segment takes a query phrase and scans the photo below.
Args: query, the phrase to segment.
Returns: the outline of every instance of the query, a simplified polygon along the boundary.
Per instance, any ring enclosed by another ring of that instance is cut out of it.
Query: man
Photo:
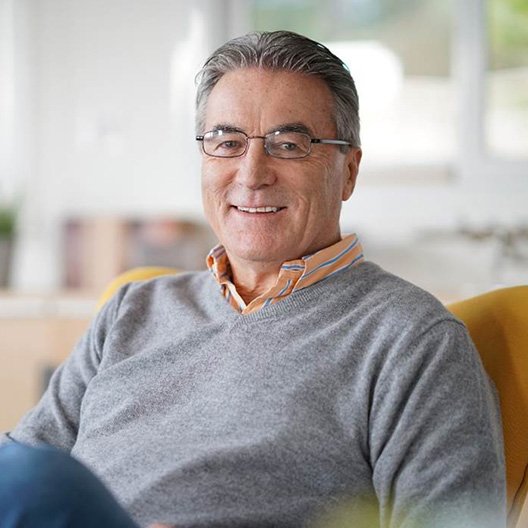
[[[208,257],[209,272],[169,276],[124,287],[101,311],[75,351],[53,377],[45,396],[10,435],[12,440],[33,445],[43,441],[65,450],[88,466],[114,494],[127,513],[100,489],[97,480],[60,453],[8,446],[15,454],[4,455],[4,468],[19,455],[41,483],[61,474],[55,489],[71,498],[72,490],[88,488],[85,500],[67,510],[76,520],[89,518],[88,525],[131,526],[160,522],[173,526],[309,526],[340,518],[344,526],[425,527],[496,527],[504,525],[504,470],[499,418],[494,394],[464,327],[428,294],[366,261],[356,235],[342,238],[339,227],[340,204],[352,195],[361,158],[357,94],[350,73],[341,61],[320,44],[288,31],[247,35],[226,43],[209,58],[201,73],[197,99],[197,131],[203,157],[202,183],[205,214],[221,243]],[[73,465],[76,477],[64,480],[62,467]],[[56,461],[43,479],[40,469],[48,458]],[[68,508],[60,501],[51,516]],[[90,512],[74,513],[88,503]],[[40,499],[39,512],[50,503]]]

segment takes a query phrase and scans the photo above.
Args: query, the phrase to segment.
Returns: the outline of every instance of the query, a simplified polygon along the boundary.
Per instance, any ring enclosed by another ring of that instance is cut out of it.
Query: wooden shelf
[[[43,389],[43,384],[49,369],[55,367],[65,359],[88,326],[91,319],[95,312],[96,296],[88,292],[60,292],[42,295],[43,294],[16,293],[4,290],[0,292],[0,359],[2,366],[0,370],[0,431],[10,430],[19,420],[39,399]]]
[[[8,290],[0,290],[0,319],[5,318],[44,318],[53,317],[76,318],[90,318],[94,315],[97,300],[97,296],[90,292],[70,291],[43,294],[21,293],[15,292]]]

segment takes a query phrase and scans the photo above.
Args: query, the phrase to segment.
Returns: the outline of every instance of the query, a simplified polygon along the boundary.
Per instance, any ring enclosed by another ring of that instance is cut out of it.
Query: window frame
[[[526,158],[509,159],[491,153],[486,143],[485,117],[487,108],[486,81],[488,68],[489,46],[487,18],[487,0],[467,0],[457,4],[458,15],[455,26],[453,48],[453,78],[456,86],[458,113],[458,150],[455,163],[462,178],[469,181],[487,179],[516,180],[528,177],[528,152]]]

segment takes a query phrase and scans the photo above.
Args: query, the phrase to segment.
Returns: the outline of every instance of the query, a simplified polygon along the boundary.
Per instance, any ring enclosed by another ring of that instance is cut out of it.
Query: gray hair
[[[349,141],[355,147],[360,147],[359,101],[354,81],[346,65],[325,46],[304,36],[288,31],[276,31],[272,32],[253,32],[229,41],[216,50],[207,60],[196,78],[197,85],[196,108],[196,133],[203,133],[207,100],[213,88],[223,75],[236,69],[256,67],[271,70],[283,70],[316,76],[323,80],[331,91],[334,101],[336,131],[339,138]]]

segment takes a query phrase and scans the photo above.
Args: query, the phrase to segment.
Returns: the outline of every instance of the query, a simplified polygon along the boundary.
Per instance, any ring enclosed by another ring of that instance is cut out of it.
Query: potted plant
[[[0,202],[0,288],[6,288],[9,283],[12,254],[16,225],[16,207],[6,204]]]

